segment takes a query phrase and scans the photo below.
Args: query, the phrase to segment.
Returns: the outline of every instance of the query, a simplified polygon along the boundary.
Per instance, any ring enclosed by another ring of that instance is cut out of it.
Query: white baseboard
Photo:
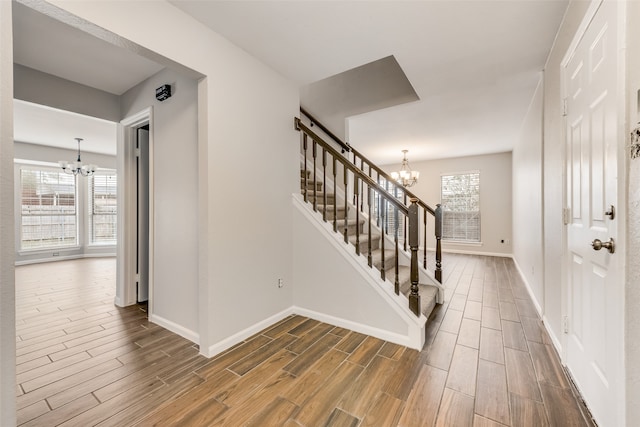
[[[530,298],[533,303],[538,314],[543,319],[543,312],[542,307],[536,297],[532,289],[516,259],[513,258],[514,263],[522,281],[524,283]]]
[[[502,253],[486,252],[470,250],[454,249],[448,248],[446,249],[442,249],[442,253],[464,254],[467,255],[489,256],[498,257],[509,258],[513,258],[513,254],[507,253]],[[435,247],[434,249],[428,248],[428,250],[435,251]],[[444,262],[444,257],[443,260]]]
[[[299,315],[307,317],[329,324],[345,328],[357,332],[410,348],[415,348],[415,343],[412,342],[408,336],[398,334],[359,323],[318,312],[295,306],[293,308],[293,313]],[[417,350],[421,350],[421,348],[417,348]]]
[[[89,258],[115,257],[116,254],[107,253],[103,254],[97,253],[92,254],[77,254],[71,255],[50,257],[15,261],[15,266],[29,265],[33,264],[53,262]]]
[[[115,252],[113,253],[87,253],[83,254],[82,258],[98,258],[111,257],[115,258],[117,255]]]
[[[16,266],[29,265],[33,264],[44,263],[60,261],[80,259],[84,257],[81,253],[76,255],[59,256],[51,257],[34,259],[18,261],[14,261]]]
[[[199,334],[195,332],[162,317],[154,314],[150,314],[149,321],[158,325],[197,344],[199,341]]]
[[[212,345],[207,349],[200,348],[201,353],[206,357],[212,357],[223,351],[228,349],[249,337],[265,329],[292,314],[293,314],[292,306],[290,307],[243,330]]]
[[[343,319],[295,306],[286,309],[210,346],[205,353],[201,348],[201,353],[206,357],[210,358],[228,349],[285,318],[293,314],[308,317],[329,324],[372,336],[380,339],[411,348],[415,348],[415,340],[412,340],[409,336],[402,335]],[[159,322],[155,322],[155,315],[154,322],[182,336],[195,342],[195,340]],[[415,332],[424,335],[424,331],[420,328],[416,328]]]
[[[562,361],[563,355],[563,350],[561,342],[555,334],[553,330],[549,328],[549,324],[547,321],[546,315],[542,317],[543,324],[556,350],[560,356],[561,362],[565,363]]]

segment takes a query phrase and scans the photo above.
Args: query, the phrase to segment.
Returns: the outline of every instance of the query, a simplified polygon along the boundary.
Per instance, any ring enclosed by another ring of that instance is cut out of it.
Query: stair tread
[[[348,225],[354,225],[356,224],[356,220],[355,218],[351,218],[347,220]],[[338,219],[337,222],[341,224],[344,224],[345,220],[343,217],[342,219]],[[361,224],[362,224],[366,221],[364,219],[360,219],[357,221]],[[363,233],[361,232],[360,234],[362,235]],[[355,234],[354,232],[353,234]]]
[[[361,232],[359,236],[359,239],[360,243],[367,242],[369,241],[369,236],[367,233],[363,233]],[[355,242],[356,238],[356,234],[354,233],[349,235],[349,239],[351,243]],[[380,234],[376,234],[376,232],[372,232],[372,241],[373,241],[380,238]]]
[[[410,282],[410,267],[402,265],[399,265],[398,271],[399,281],[401,285],[405,283]],[[395,267],[391,267],[387,272],[390,277],[394,277],[395,275]]]

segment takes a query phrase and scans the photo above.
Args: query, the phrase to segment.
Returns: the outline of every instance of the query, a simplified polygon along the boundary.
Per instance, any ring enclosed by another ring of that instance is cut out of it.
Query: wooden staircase
[[[325,197],[323,186],[323,182],[317,182],[313,181],[310,170],[301,168],[300,176],[301,186],[301,193],[305,194],[305,181],[307,190],[306,194],[307,202],[312,204],[317,200],[315,206],[316,214],[322,217],[324,213],[326,221],[334,221],[334,206],[337,216],[335,221],[337,230],[342,233],[346,223],[348,240],[355,252],[356,239],[359,231],[360,256],[368,257],[368,251],[369,239],[371,243],[371,261],[372,267],[379,271],[382,278],[384,269],[384,279],[394,284],[395,278],[395,251],[391,249],[382,250],[382,231],[377,227],[372,228],[371,236],[367,233],[366,222],[364,218],[355,219],[352,214],[357,209],[355,205],[348,203],[348,209],[345,209],[344,201],[339,201],[335,194],[327,191],[326,198],[326,210],[324,205]],[[428,318],[438,302],[439,289],[436,285],[418,283],[420,298],[420,311]],[[408,298],[411,291],[411,275],[410,266],[398,264],[398,275],[399,291]],[[389,243],[387,247],[392,247]]]

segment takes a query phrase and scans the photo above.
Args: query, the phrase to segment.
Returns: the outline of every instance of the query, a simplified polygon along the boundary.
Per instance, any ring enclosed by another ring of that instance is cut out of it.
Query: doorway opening
[[[117,264],[116,305],[125,306],[136,304],[147,304],[148,315],[151,316],[153,309],[153,163],[153,145],[152,106],[121,121],[121,132],[118,139],[118,172],[120,176],[118,194],[122,201],[118,220],[121,225],[118,230],[118,238],[121,243],[118,247]]]
[[[149,270],[149,159],[149,123],[136,129],[136,141],[135,155],[136,171],[135,175],[136,183],[136,230],[135,234],[136,244],[136,303],[147,303],[149,295],[149,284],[148,280]]]

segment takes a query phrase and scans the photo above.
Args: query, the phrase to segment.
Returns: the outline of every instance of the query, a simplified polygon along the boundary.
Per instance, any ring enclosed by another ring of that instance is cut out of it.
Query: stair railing
[[[442,206],[438,203],[434,209],[423,201],[379,167],[346,142],[344,142],[312,116],[311,114],[301,107],[300,112],[309,119],[312,126],[316,125],[335,141],[340,147],[344,157],[350,158],[351,162],[370,178],[375,179],[378,183],[382,180],[385,184],[386,189],[392,193],[401,196],[404,205],[407,206],[407,201],[415,199],[420,211],[423,225],[423,268],[427,269],[427,217],[432,215],[434,222],[435,246],[435,262],[434,275],[437,281],[442,283],[442,247],[441,243],[442,235]],[[404,220],[403,227],[403,249],[407,251],[407,224]],[[361,202],[360,210],[362,211],[363,207]],[[392,189],[387,188],[390,185]],[[348,153],[352,153],[350,157]],[[395,230],[397,233],[397,226]]]
[[[418,255],[420,236],[419,210],[418,199],[414,197],[409,199],[410,204],[407,206],[391,193],[305,125],[299,118],[295,118],[295,129],[301,132],[301,149],[305,159],[303,168],[302,183],[304,201],[311,203],[314,211],[321,213],[326,223],[332,215],[332,224],[334,232],[338,232],[338,203],[336,189],[338,180],[342,180],[341,185],[344,191],[343,228],[340,232],[343,234],[345,243],[349,243],[349,197],[353,194],[355,217],[355,250],[357,255],[361,255],[363,251],[361,244],[360,217],[365,205],[361,201],[364,193],[367,196],[366,206],[368,213],[366,232],[367,240],[366,254],[368,266],[373,269],[372,230],[373,215],[371,211],[375,194],[385,207],[378,213],[382,216],[381,223],[381,232],[380,271],[382,280],[386,280],[385,251],[385,234],[388,234],[388,223],[385,219],[390,205],[397,216],[402,215],[408,224],[408,240],[410,251],[410,282],[409,307],[414,314],[421,316],[420,305],[418,261]],[[394,266],[395,270],[394,290],[397,295],[400,291],[398,272],[399,268],[398,254],[399,252],[398,227],[394,229]],[[328,197],[326,189],[328,164],[333,183],[333,195],[332,212],[327,213]],[[318,193],[319,171],[321,167],[322,195]],[[311,154],[312,170],[308,171],[307,160]],[[338,165],[342,170],[341,177],[338,173]],[[320,196],[322,201],[321,207],[318,203]],[[313,189],[308,189],[311,182]],[[317,165],[320,159],[322,165]],[[312,172],[313,178],[309,181]]]

